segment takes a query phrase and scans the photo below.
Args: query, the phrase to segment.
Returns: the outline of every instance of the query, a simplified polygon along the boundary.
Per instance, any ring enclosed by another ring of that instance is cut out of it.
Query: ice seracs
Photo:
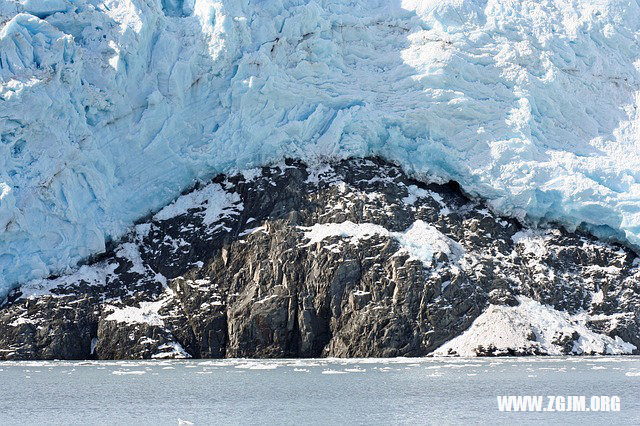
[[[122,236],[134,221],[167,205],[197,180],[225,171],[248,169],[289,156],[306,158],[380,155],[397,162],[416,176],[458,181],[468,193],[489,199],[497,211],[532,220],[559,220],[572,227],[585,223],[595,232],[640,243],[639,113],[640,99],[640,5],[622,0],[574,1],[366,0],[361,2],[272,0],[250,3],[233,0],[162,1],[158,0],[5,0],[0,6],[0,297],[15,284],[71,269],[90,255],[104,250],[107,241]]]

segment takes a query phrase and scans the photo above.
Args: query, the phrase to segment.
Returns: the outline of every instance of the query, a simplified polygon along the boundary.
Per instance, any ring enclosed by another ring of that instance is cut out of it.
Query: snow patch
[[[408,205],[413,205],[421,198],[430,198],[435,200],[442,208],[446,207],[442,197],[438,194],[432,191],[420,188],[415,185],[409,185],[407,188],[408,192],[407,196],[403,198],[403,202]]]
[[[160,316],[159,311],[165,303],[165,299],[153,302],[140,302],[138,307],[130,307],[132,306],[121,307],[109,306],[105,308],[113,311],[104,319],[108,321],[113,321],[130,324],[144,323],[155,326],[164,326],[164,322],[161,315]]]
[[[522,353],[536,352],[551,355],[563,355],[562,348],[557,342],[559,337],[579,335],[577,340],[568,339],[566,343],[572,343],[571,354],[631,354],[636,347],[617,336],[613,338],[593,331],[586,326],[587,317],[583,315],[570,315],[526,297],[519,296],[519,306],[490,305],[472,324],[464,333],[446,343],[432,353],[436,356],[445,356],[453,354],[460,356],[476,356],[479,345],[485,350],[492,348],[495,354],[509,354],[510,350]]]
[[[159,352],[153,354],[151,358],[156,359],[186,359],[193,357],[187,352],[184,349],[179,343],[175,342],[169,342],[158,347]]]
[[[132,264],[131,269],[130,267],[129,272],[136,273],[141,275],[145,275],[146,271],[143,261],[140,254],[139,249],[137,244],[128,242],[121,244],[116,252],[116,256],[122,258],[129,260]]]
[[[36,322],[32,319],[23,317],[19,317],[11,323],[8,326],[17,327],[24,324],[36,324]]]
[[[546,243],[550,238],[546,230],[532,230],[528,229],[526,230],[516,232],[511,238],[515,245],[522,247],[522,254],[530,254],[537,258],[540,258],[544,256],[548,253]]]
[[[58,287],[66,287],[83,282],[89,285],[105,285],[110,277],[115,276],[115,271],[118,267],[117,263],[108,264],[102,263],[95,265],[83,265],[76,271],[66,275],[53,279],[41,279],[33,280],[20,287],[20,292],[22,293],[22,297],[31,299],[39,297],[43,295],[52,295],[51,290]]]
[[[330,237],[339,237],[347,240],[352,244],[356,245],[361,241],[377,236],[382,236],[396,240],[400,244],[400,253],[408,253],[411,259],[416,259],[428,265],[432,262],[433,256],[437,253],[443,253],[453,258],[449,260],[455,261],[464,255],[464,248],[458,243],[443,234],[434,227],[421,220],[416,220],[405,232],[392,232],[379,225],[368,223],[357,224],[350,221],[339,223],[316,224],[310,227],[297,227],[304,232],[304,237],[309,241],[302,247],[307,247],[317,244]],[[323,246],[327,249],[335,251],[336,247],[332,246]]]
[[[421,220],[417,220],[403,233],[391,233],[391,236],[397,240],[404,251],[408,252],[411,259],[416,259],[426,264],[430,263],[436,253],[443,253],[450,257],[450,261],[455,261],[463,256],[465,251],[461,245],[443,234],[434,227]]]
[[[211,184],[202,189],[194,191],[180,197],[172,203],[162,209],[152,217],[155,220],[167,220],[187,213],[191,209],[204,207],[203,222],[206,225],[210,225],[224,217],[228,217],[235,214],[242,210],[241,200],[239,194],[227,192],[218,184]]]

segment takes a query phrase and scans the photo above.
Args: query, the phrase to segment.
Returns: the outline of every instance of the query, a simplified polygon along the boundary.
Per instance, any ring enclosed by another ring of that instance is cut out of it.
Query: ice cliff
[[[426,0],[306,1],[284,0],[2,0],[0,12],[0,297],[14,284],[70,269],[89,255],[104,250],[106,240],[122,236],[135,220],[164,206],[195,181],[222,172],[244,169],[288,157],[314,158],[379,155],[401,164],[409,173],[433,179],[457,180],[468,193],[486,198],[497,211],[531,221],[560,220],[570,228],[582,224],[640,245],[640,3],[636,0],[531,1],[527,0]]]

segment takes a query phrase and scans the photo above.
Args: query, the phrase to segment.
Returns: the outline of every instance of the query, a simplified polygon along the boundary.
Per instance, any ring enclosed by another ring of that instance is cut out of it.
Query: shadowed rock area
[[[515,220],[494,215],[482,202],[467,198],[455,184],[425,184],[412,180],[396,166],[374,158],[311,166],[292,161],[230,177],[221,175],[208,184],[199,186],[144,221],[106,253],[68,275],[30,282],[13,291],[0,307],[0,359],[78,359],[272,357],[377,357],[443,355],[496,355],[640,353],[640,259],[624,246],[601,242],[588,235],[553,228],[537,230],[524,228]]]

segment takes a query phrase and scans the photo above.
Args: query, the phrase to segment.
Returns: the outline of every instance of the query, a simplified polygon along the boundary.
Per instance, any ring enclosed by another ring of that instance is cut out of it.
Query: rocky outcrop
[[[467,198],[455,184],[425,184],[411,179],[397,167],[376,158],[313,166],[291,161],[229,177],[221,175],[206,185],[200,185],[144,221],[102,255],[68,275],[30,282],[13,291],[0,307],[0,359],[102,359],[192,357],[373,357],[447,355],[492,355],[637,353],[640,346],[640,262],[632,251],[620,245],[602,242],[588,235],[556,228],[526,229],[513,219],[496,216],[482,201]]]

